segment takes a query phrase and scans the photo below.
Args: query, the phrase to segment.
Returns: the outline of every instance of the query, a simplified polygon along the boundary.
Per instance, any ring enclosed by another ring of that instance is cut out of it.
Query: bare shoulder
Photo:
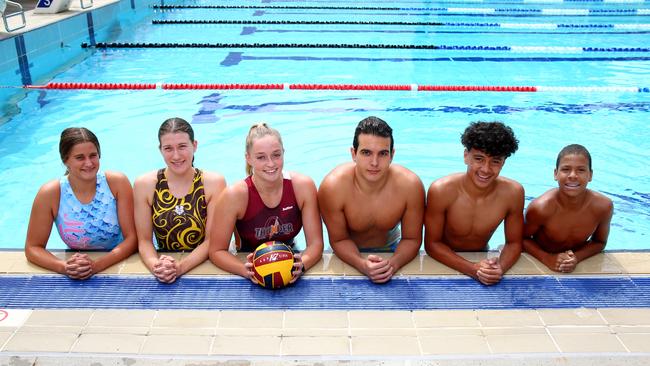
[[[247,203],[248,199],[248,187],[244,180],[240,180],[228,186],[223,190],[222,197],[223,199],[231,203],[238,202],[242,201]]]
[[[442,177],[432,182],[426,194],[427,210],[441,212],[452,206],[454,202],[458,199],[459,195],[462,178],[465,173],[457,173]]]
[[[148,196],[154,192],[156,186],[157,180],[157,171],[152,171],[142,175],[135,179],[133,187],[134,187],[134,192],[136,199],[140,193],[142,196]]]
[[[400,186],[409,186],[407,187],[421,186],[423,185],[421,180],[417,174],[409,169],[401,165],[397,164],[391,164],[390,168],[394,175],[397,177],[397,181]]]
[[[526,210],[527,216],[544,217],[548,217],[554,214],[556,211],[558,199],[558,188],[554,188],[547,191],[538,197],[533,200],[528,206]]]
[[[505,177],[499,176],[497,179],[499,190],[500,190],[509,194],[516,195],[524,195],[524,190],[523,185],[516,181],[512,179]]]
[[[210,201],[217,196],[223,191],[226,186],[226,182],[224,177],[221,174],[214,172],[202,170],[202,181],[207,200]]]
[[[123,196],[124,198],[123,194],[128,194],[131,198],[132,187],[130,182],[126,175],[120,172],[114,171],[105,171],[106,180],[111,191],[116,199],[120,200]]]
[[[345,187],[353,184],[354,170],[354,163],[346,163],[336,167],[329,173],[325,177],[321,183],[319,191],[324,190],[325,192],[329,192],[333,190],[338,191]]]
[[[58,178],[53,180],[49,181],[42,185],[39,189],[36,196],[35,200],[38,200],[42,202],[58,201],[60,194],[60,182]]]
[[[312,178],[306,175],[296,172],[290,171],[292,172],[288,172],[294,187],[304,187],[315,186],[315,184]]]
[[[104,174],[105,172],[106,179],[109,185],[110,186],[114,184],[118,184],[121,185],[126,184],[130,185],[130,181],[126,175],[120,172],[114,171],[105,171]]]
[[[432,182],[428,190],[429,194],[440,195],[447,195],[456,192],[458,192],[464,173],[456,173],[439,178]]]
[[[593,207],[594,211],[600,214],[606,215],[610,215],[613,211],[613,203],[611,199],[601,193],[592,190],[588,190],[589,198],[591,207]]]
[[[295,172],[288,172],[291,179],[293,189],[298,202],[302,205],[306,200],[311,201],[316,200],[317,192],[315,184],[313,180],[308,176]]]
[[[226,185],[226,181],[224,176],[216,172],[202,170],[204,187],[205,186],[217,187],[222,186],[222,187]]]

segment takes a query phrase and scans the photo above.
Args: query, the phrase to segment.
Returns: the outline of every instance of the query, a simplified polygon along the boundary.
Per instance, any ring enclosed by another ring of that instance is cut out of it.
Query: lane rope
[[[481,51],[508,51],[516,53],[571,53],[594,52],[611,52],[644,53],[650,52],[650,47],[578,47],[556,46],[483,46],[461,45],[424,45],[402,44],[299,44],[295,43],[277,44],[251,43],[118,43],[106,43],[100,42],[93,45],[83,42],[80,47],[85,48],[110,49],[133,48],[315,48],[358,49],[409,49],[440,50]]]
[[[442,91],[449,92],[565,92],[578,93],[606,92],[627,93],[650,93],[650,87],[586,86],[582,87],[578,86],[573,87],[567,86],[506,86],[474,85],[429,85],[407,84],[320,84],[298,83],[100,83],[78,82],[53,82],[43,85],[26,85],[15,88],[61,90],[197,90],[323,90],[346,91],[397,91],[430,92]]]
[[[154,5],[152,9],[164,10],[187,9],[256,9],[279,10],[358,10],[362,11],[369,10],[375,11],[379,10],[384,11],[432,11],[452,13],[473,14],[518,13],[531,13],[547,15],[567,15],[571,16],[582,15],[601,15],[606,14],[621,15],[625,14],[630,15],[650,15],[650,8],[595,9],[569,8],[564,9],[560,8],[510,8],[454,7],[365,7],[343,6],[275,6],[253,5]]]
[[[517,28],[548,29],[560,29],[564,28],[587,29],[595,28],[600,29],[606,28],[631,30],[629,29],[650,29],[650,23],[620,24],[574,24],[552,23],[507,23],[473,22],[416,22],[394,21],[295,21],[279,20],[275,21],[271,20],[195,20],[191,19],[181,20],[172,20],[154,19],[151,24],[158,25],[197,25],[201,24],[220,25],[388,25],[411,26],[434,26],[457,27],[491,27],[512,29]]]

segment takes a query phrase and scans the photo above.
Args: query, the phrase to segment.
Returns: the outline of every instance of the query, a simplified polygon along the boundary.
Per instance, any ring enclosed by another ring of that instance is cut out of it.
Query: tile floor
[[[305,311],[101,310],[5,310],[0,310],[0,356],[32,354],[76,355],[93,354],[110,355],[259,357],[321,357],[378,358],[447,356],[547,354],[552,355],[634,355],[650,362],[650,309],[607,308],[601,309],[580,308],[575,309],[386,311]],[[619,252],[599,255],[580,264],[573,275],[650,275],[650,253],[631,253]],[[46,273],[41,269],[27,263],[21,251],[1,251],[0,256],[0,275]],[[459,274],[422,255],[399,272],[404,276],[457,275]],[[330,275],[357,276],[357,272],[329,253],[308,275]],[[524,254],[510,273],[514,275],[542,275],[550,273],[539,262]],[[149,273],[136,255],[106,271],[113,275],[145,274]],[[208,261],[187,275],[225,275]],[[487,254],[483,253],[466,253],[466,257],[476,259]],[[58,252],[64,258],[70,253]]]

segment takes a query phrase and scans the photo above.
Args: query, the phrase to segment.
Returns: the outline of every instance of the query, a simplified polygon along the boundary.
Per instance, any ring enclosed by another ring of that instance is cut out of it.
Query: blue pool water
[[[0,194],[5,208],[0,213],[0,247],[17,248],[23,245],[32,200],[41,183],[59,176],[64,170],[57,154],[59,132],[67,126],[85,126],[96,132],[102,144],[102,169],[124,171],[131,180],[164,164],[157,150],[156,130],[164,119],[177,115],[192,121],[199,144],[196,166],[221,172],[230,183],[244,177],[244,138],[250,124],[264,120],[282,132],[286,151],[286,168],[310,175],[318,184],[331,168],[350,159],[349,150],[356,122],[371,114],[387,120],[395,130],[396,163],[405,165],[420,175],[425,187],[441,176],[464,169],[460,133],[473,120],[501,120],[512,127],[520,140],[520,150],[508,160],[501,174],[520,181],[525,186],[527,202],[554,186],[552,173],[557,152],[568,143],[581,143],[590,149],[595,163],[592,187],[613,199],[616,208],[607,249],[650,249],[650,175],[648,171],[650,93],[637,91],[650,86],[650,51],[647,44],[650,20],[650,2],[611,3],[595,1],[535,2],[487,0],[483,1],[375,1],[371,2],[303,1],[247,1],[240,4],[268,7],[253,9],[152,9],[141,21],[123,26],[102,42],[278,44],[272,48],[180,48],[86,49],[86,58],[56,71],[54,78],[33,79],[33,84],[52,82],[167,83],[280,83],[526,86],[555,87],[534,93],[377,91],[219,90],[148,90],[144,91],[32,90],[16,103],[19,113],[10,115],[0,127]],[[319,22],[383,22],[392,24],[152,24],[152,20],[306,21]],[[445,45],[443,50],[287,47],[293,44]],[[165,5],[234,5],[229,1],[165,1]],[[49,247],[65,247],[54,232]],[[337,6],[370,7],[374,9],[325,9]],[[492,244],[499,245],[504,235],[498,231]],[[428,22],[441,25],[411,25],[398,23]],[[304,9],[282,9],[277,6],[292,6]],[[381,11],[378,7],[401,8]]]

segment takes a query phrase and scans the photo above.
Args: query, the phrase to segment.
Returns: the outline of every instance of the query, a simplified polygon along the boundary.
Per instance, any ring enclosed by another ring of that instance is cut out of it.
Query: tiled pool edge
[[[580,275],[601,276],[623,276],[650,275],[650,251],[606,251],[580,263],[574,273],[566,274],[552,272],[541,263],[528,254],[524,253],[519,260],[506,275],[515,276],[554,275],[559,277]],[[52,273],[28,262],[22,249],[0,249],[0,274],[43,274]],[[428,257],[425,253],[421,252],[414,260],[399,270],[397,276],[455,276],[460,274]],[[330,252],[326,252],[322,260],[306,273],[306,276],[326,276],[331,275],[360,276],[359,272],[341,261]],[[149,272],[136,253],[125,260],[107,269],[101,274],[148,275]],[[227,273],[219,269],[210,262],[206,261],[188,273],[186,276],[226,275]],[[470,260],[479,260],[488,254],[484,252],[470,252],[460,254]],[[74,253],[56,249],[55,255],[64,258]],[[171,253],[172,256],[182,257],[184,253]],[[91,257],[101,255],[101,253],[90,253]],[[242,261],[245,255],[239,254]]]

